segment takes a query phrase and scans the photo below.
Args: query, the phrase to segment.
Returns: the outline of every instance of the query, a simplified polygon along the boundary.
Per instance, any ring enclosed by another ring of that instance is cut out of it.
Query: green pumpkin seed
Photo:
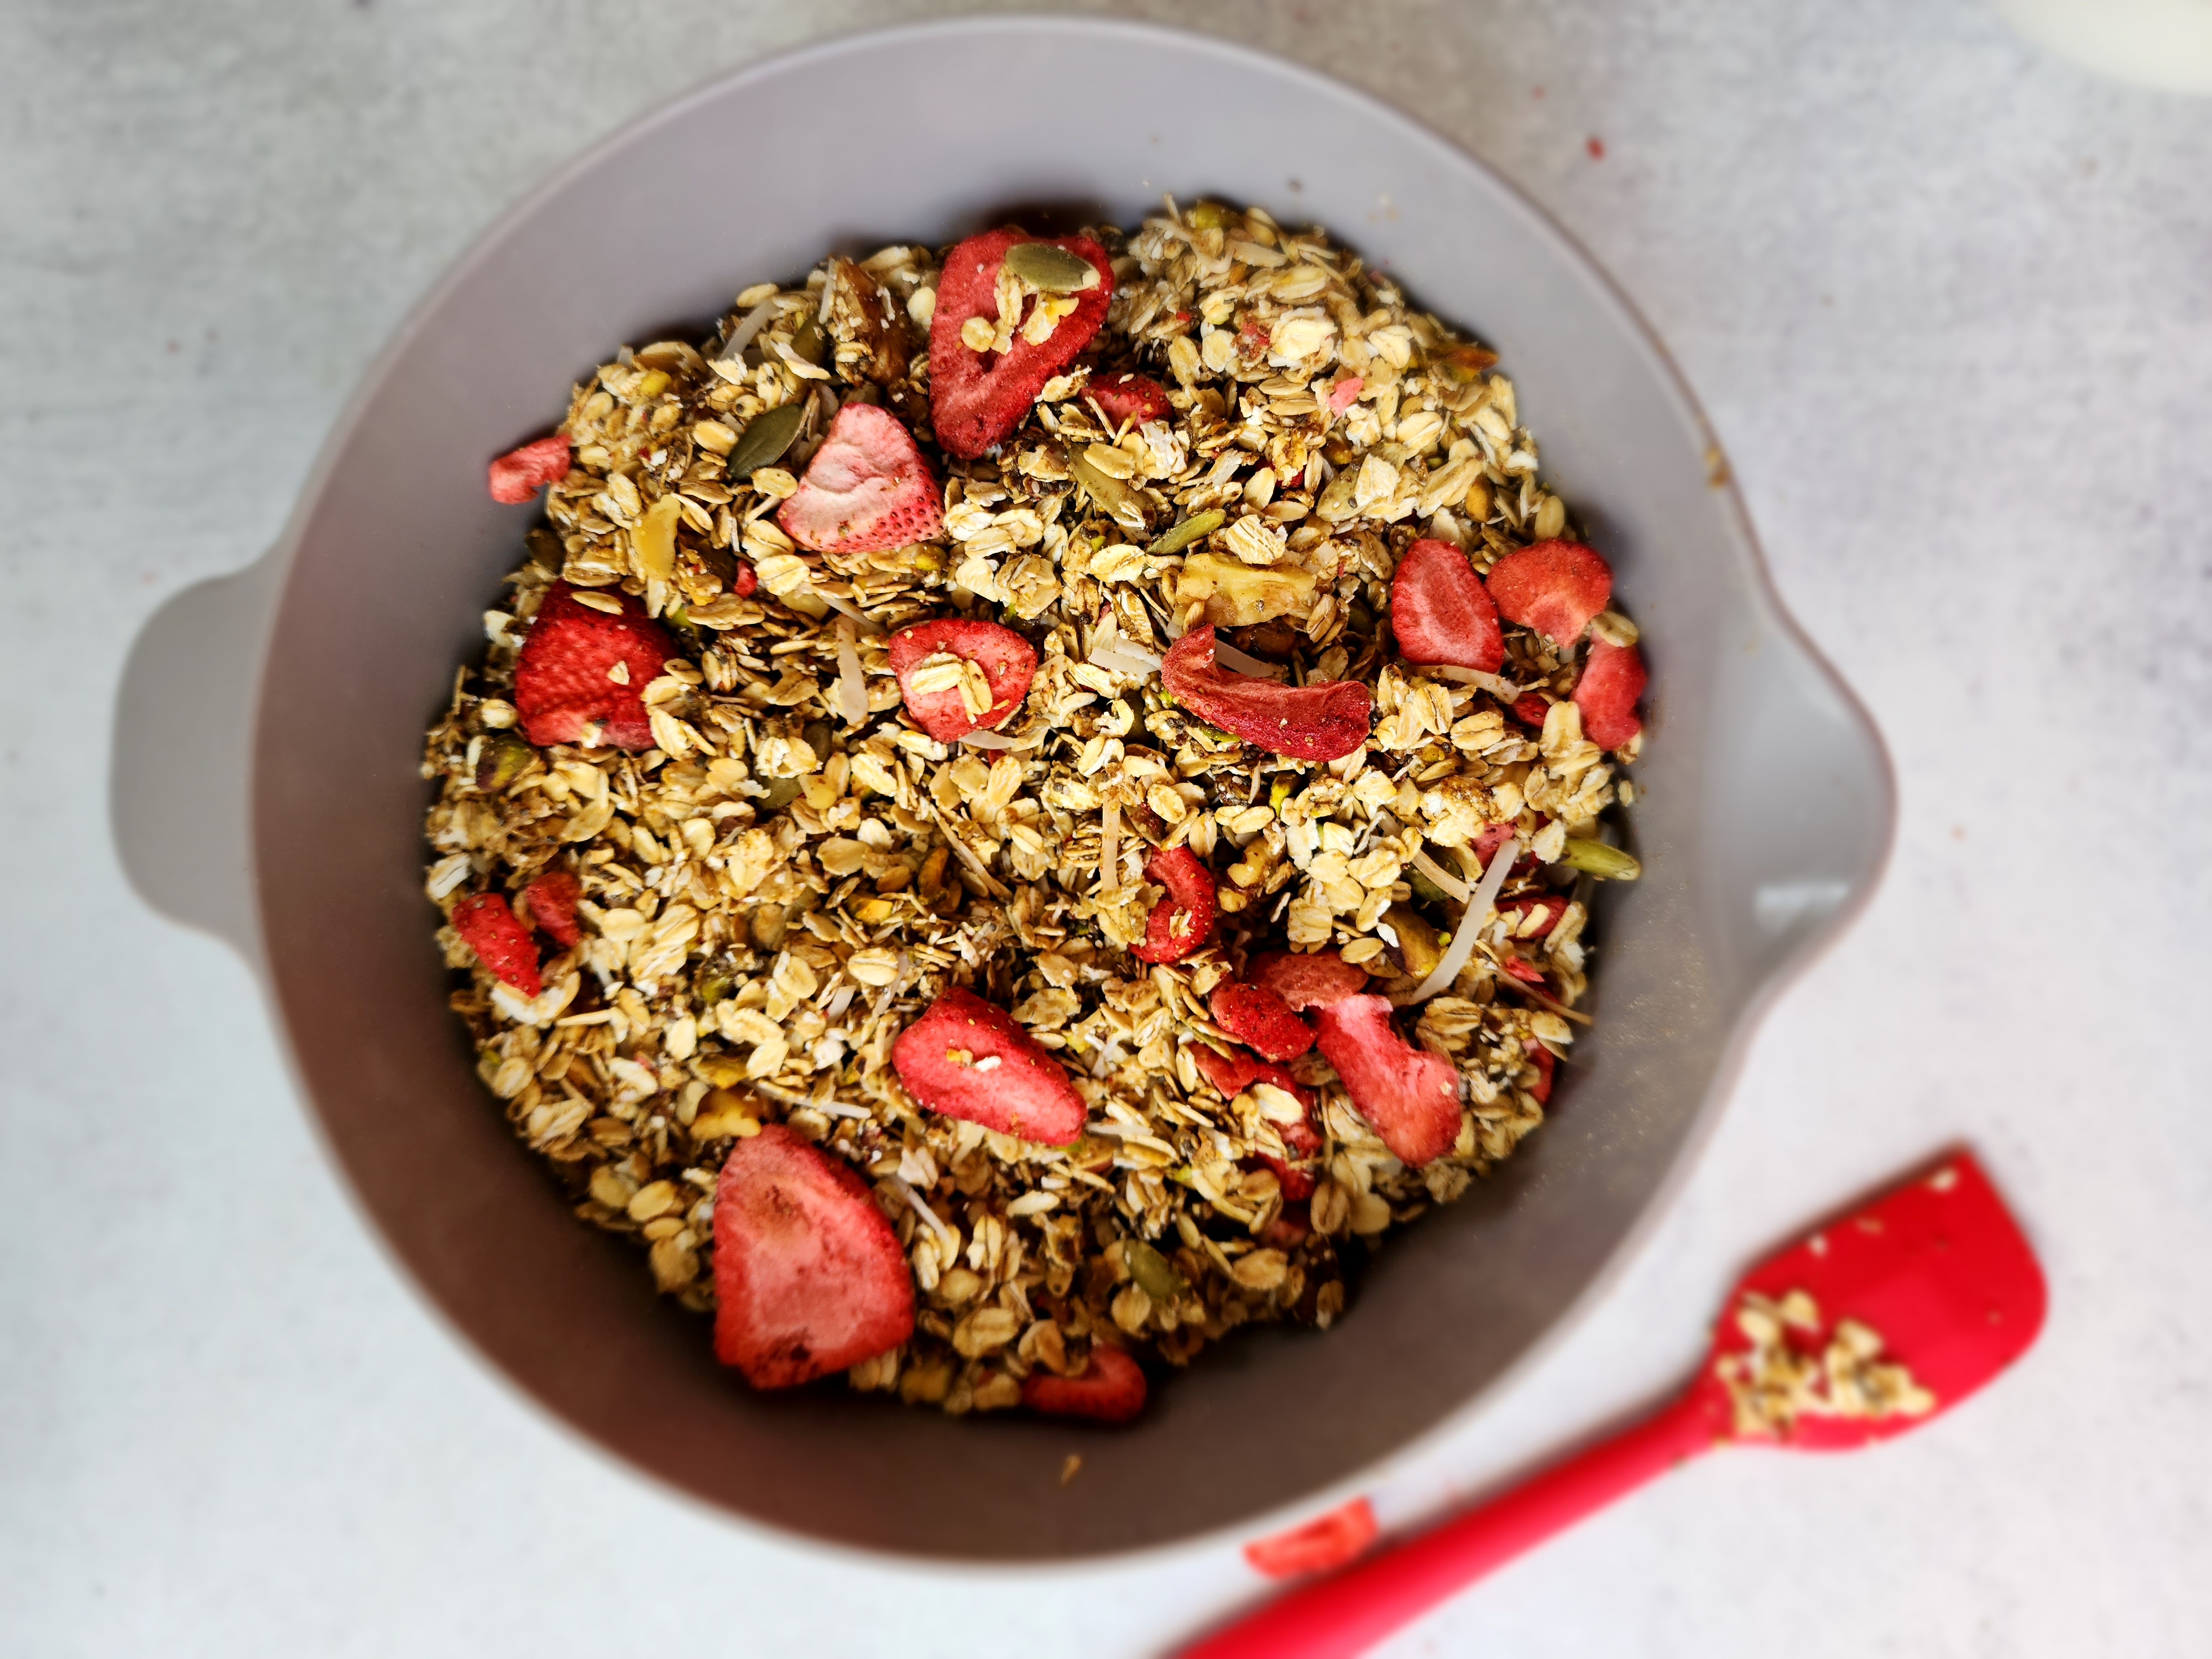
[[[1085,291],[1098,286],[1098,270],[1089,260],[1051,243],[1040,241],[1014,244],[1005,254],[1005,266],[1028,286],[1042,293],[1062,294]]]
[[[536,754],[530,744],[512,734],[503,733],[489,737],[479,750],[474,780],[479,791],[487,793],[502,793],[521,775]]]
[[[795,332],[791,347],[793,354],[809,363],[819,367],[823,362],[829,351],[829,340],[817,319],[810,316]]]
[[[1428,904],[1441,908],[1446,904],[1448,896],[1428,877],[1418,870],[1408,867],[1404,873],[1404,878],[1408,883],[1415,896]]]
[[[1601,879],[1635,880],[1641,876],[1641,864],[1626,852],[1591,839],[1569,837],[1565,842],[1561,860],[1571,867]]]
[[[1163,556],[1176,552],[1218,530],[1225,521],[1226,514],[1221,510],[1209,510],[1194,515],[1173,526],[1155,541],[1147,550],[1152,556]]]
[[[732,483],[745,480],[756,471],[781,459],[795,440],[805,416],[805,403],[799,402],[769,409],[749,423],[729,454],[726,476]]]
[[[1130,1239],[1123,1246],[1124,1259],[1136,1283],[1156,1302],[1170,1301],[1189,1293],[1189,1285],[1158,1249],[1142,1240]]]
[[[765,786],[766,793],[757,800],[757,811],[762,815],[780,811],[790,805],[801,792],[800,781],[795,778],[776,778],[769,781]]]

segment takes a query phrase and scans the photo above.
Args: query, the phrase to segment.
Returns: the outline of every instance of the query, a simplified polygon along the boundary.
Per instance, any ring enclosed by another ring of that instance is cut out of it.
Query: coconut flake
[[[859,725],[866,720],[869,711],[866,686],[851,622],[841,620],[836,628],[836,653],[839,669],[837,699],[839,714],[848,724]]]
[[[1038,746],[1047,733],[1041,732],[1024,738],[1013,738],[988,729],[979,729],[962,735],[959,741],[976,748],[991,750],[1024,750]]]
[[[1279,682],[1286,671],[1278,665],[1270,664],[1225,643],[1217,636],[1214,649],[1215,659],[1224,666],[1243,675]]]
[[[1413,867],[1423,873],[1449,897],[1464,904],[1474,890],[1460,878],[1449,873],[1422,848],[1415,851],[1409,860]]]
[[[1448,665],[1419,665],[1419,672],[1431,676],[1458,683],[1471,684],[1507,702],[1517,700],[1523,693],[1524,688],[1496,675],[1473,669]]]
[[[723,357],[725,361],[737,361],[759,331],[775,313],[778,307],[778,296],[772,296],[753,307],[732,332],[724,346]]]
[[[1408,1004],[1420,1003],[1449,988],[1470,961],[1481,930],[1508,873],[1521,851],[1517,839],[1510,840],[1499,848],[1462,915],[1449,946],[1434,970],[1415,988],[1407,999]]]
[[[1101,629],[1094,633],[1093,644],[1087,660],[1114,673],[1131,675],[1140,678],[1158,674],[1161,666],[1162,658],[1121,635],[1118,632]]]
[[[939,1241],[948,1262],[952,1260],[959,1247],[959,1235],[939,1218],[912,1186],[900,1176],[894,1174],[885,1177],[885,1182],[918,1218],[927,1224]]]
[[[850,618],[860,631],[872,636],[883,632],[881,625],[850,602],[819,588],[811,588],[812,592],[828,605],[845,617]]]

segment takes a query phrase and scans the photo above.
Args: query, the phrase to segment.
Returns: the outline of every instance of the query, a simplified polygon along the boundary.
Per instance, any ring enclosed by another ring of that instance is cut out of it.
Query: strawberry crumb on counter
[[[428,745],[427,898],[486,1091],[585,1223],[633,1240],[656,1289],[698,1316],[735,1388],[845,1387],[957,1414],[1012,1410],[1115,1426],[1246,1323],[1335,1324],[1367,1256],[1490,1171],[1545,1121],[1589,988],[1593,899],[1641,867],[1607,835],[1644,744],[1645,659],[1605,558],[1549,486],[1498,359],[1321,232],[1202,199],[1126,229],[998,227],[940,251],[902,243],[744,289],[710,334],[626,348],[576,387],[556,432],[488,463],[496,500],[544,502]],[[1365,1547],[1374,1517],[1358,1504],[1251,1550],[1262,1571],[1313,1571]]]

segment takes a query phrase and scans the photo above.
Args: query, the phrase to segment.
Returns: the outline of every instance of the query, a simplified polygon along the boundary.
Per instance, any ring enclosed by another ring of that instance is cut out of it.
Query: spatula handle
[[[1709,1408],[1693,1392],[1663,1410],[1533,1476],[1511,1490],[1422,1534],[1286,1595],[1188,1649],[1183,1659],[1349,1659],[1480,1577],[1716,1443],[1716,1423]]]

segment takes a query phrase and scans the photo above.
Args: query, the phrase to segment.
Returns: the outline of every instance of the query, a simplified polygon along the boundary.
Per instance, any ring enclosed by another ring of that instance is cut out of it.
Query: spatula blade
[[[1780,1443],[1803,1450],[1846,1449],[1893,1437],[1925,1423],[1984,1386],[2030,1346],[2042,1326],[2048,1298],[2044,1276],[2025,1236],[1977,1161],[1963,1150],[1952,1152],[1923,1173],[1767,1260],[1742,1279],[1717,1328],[1714,1356],[1744,1352],[1752,1346],[1734,1316],[1747,1291],[1778,1302],[1793,1291],[1804,1291],[1819,1307],[1821,1335],[1802,1334],[1807,1351],[1816,1354],[1838,1320],[1853,1319],[1881,1336],[1886,1358],[1903,1364],[1935,1398],[1934,1409],[1919,1414],[1877,1417],[1800,1416]]]

